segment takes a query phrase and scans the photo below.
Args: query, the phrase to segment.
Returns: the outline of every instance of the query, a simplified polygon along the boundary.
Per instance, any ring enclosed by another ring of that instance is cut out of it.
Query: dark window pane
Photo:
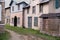
[[[60,7],[60,0],[55,0],[55,5],[56,9]]]
[[[32,13],[35,13],[36,12],[36,8],[37,7],[33,6],[32,11]]]
[[[18,5],[18,10],[20,10],[20,5]]]
[[[39,5],[39,12],[43,12],[43,5]]]
[[[34,17],[34,26],[38,26],[38,17]]]
[[[17,21],[18,24],[20,24],[20,18],[18,18]]]
[[[14,6],[12,6],[12,11],[14,11]]]
[[[27,14],[29,14],[29,7],[27,10]]]
[[[28,27],[31,28],[32,28],[32,17],[28,17]]]

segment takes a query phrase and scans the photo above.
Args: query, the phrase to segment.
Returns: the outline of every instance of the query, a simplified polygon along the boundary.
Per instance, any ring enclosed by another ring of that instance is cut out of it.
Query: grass
[[[27,35],[32,35],[43,38],[47,40],[60,40],[60,37],[57,37],[45,34],[42,33],[41,34],[39,30],[27,29],[17,27],[9,26],[11,25],[6,25],[6,29],[8,29],[16,32],[20,34]]]
[[[0,33],[0,40],[9,40],[9,36],[10,36],[8,32],[4,32],[6,33]]]

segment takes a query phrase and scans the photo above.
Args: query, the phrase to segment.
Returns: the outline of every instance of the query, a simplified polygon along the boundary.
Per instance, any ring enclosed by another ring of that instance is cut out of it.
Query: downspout
[[[24,23],[24,11],[25,9],[23,7],[22,18],[22,24],[23,28],[25,28]]]

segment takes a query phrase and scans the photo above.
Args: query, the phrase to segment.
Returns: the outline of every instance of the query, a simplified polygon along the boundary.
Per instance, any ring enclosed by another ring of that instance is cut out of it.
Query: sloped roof
[[[17,1],[16,4],[17,5],[24,3],[27,5],[29,4],[24,1],[21,2],[18,3]],[[9,5],[11,6],[13,2],[14,2],[16,1],[12,0],[11,1]]]
[[[23,1],[18,3],[16,4],[18,5],[24,3],[27,5],[29,4]]]
[[[11,6],[13,2],[15,2],[14,0],[11,0],[10,4],[9,5]],[[17,3],[17,2],[16,2]]]
[[[39,17],[41,18],[48,17],[60,17],[60,13],[50,13],[48,14],[43,14]]]
[[[8,7],[4,9],[9,9],[11,7]]]
[[[28,5],[23,8],[23,9],[30,8],[30,5]]]

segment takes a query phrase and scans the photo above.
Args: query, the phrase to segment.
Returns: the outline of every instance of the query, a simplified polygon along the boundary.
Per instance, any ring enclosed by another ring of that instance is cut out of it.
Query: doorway
[[[14,20],[14,26],[17,26],[17,17],[15,15]]]

